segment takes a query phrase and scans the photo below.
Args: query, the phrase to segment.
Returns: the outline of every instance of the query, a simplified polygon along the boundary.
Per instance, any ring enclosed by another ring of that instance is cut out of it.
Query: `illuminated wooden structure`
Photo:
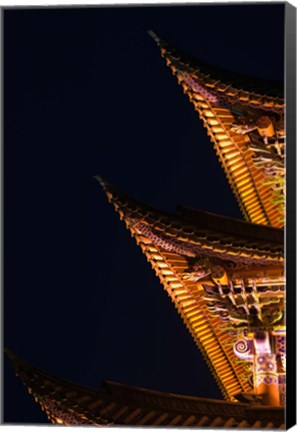
[[[277,257],[272,258],[272,250],[267,241],[277,235],[266,231],[266,244],[257,244],[256,239],[261,240],[260,231],[265,232],[264,226],[282,229],[284,221],[285,180],[285,134],[283,88],[276,88],[275,83],[263,82],[220,71],[187,58],[150,31],[151,35],[160,47],[162,55],[193,104],[209,135],[242,211],[244,218],[258,227],[246,223],[242,231],[250,238],[251,244],[236,231],[235,244],[242,244],[244,251],[234,248],[234,240],[229,237],[220,246],[220,240],[214,242],[212,254],[210,243],[203,249],[194,253],[196,263],[182,277],[181,283],[184,288],[187,279],[194,283],[194,290],[204,292],[209,303],[205,314],[208,328],[213,327],[216,338],[221,346],[227,334],[217,323],[209,321],[209,314],[215,320],[219,319],[229,324],[229,336],[234,336],[233,351],[237,359],[247,361],[243,369],[251,371],[250,380],[255,395],[261,396],[263,405],[284,405],[285,385],[285,325],[284,320],[285,298],[285,284],[283,254],[279,248]],[[226,347],[218,358],[214,359],[212,352],[205,344],[206,336],[198,336],[202,326],[198,324],[194,333],[191,324],[190,329],[208,358],[224,394],[232,400],[236,393],[235,381],[231,380],[231,366],[238,384],[246,391],[247,377],[241,368],[236,368],[230,352]],[[199,212],[187,209],[182,211],[184,217],[190,219],[198,230],[201,226]],[[208,221],[213,220],[210,236],[219,239],[215,236],[216,226],[223,226],[212,217]],[[179,239],[193,246],[193,236],[188,239]],[[252,261],[251,254],[254,247],[259,248]],[[226,226],[222,235],[228,237],[229,232]],[[207,258],[206,266],[200,262]],[[229,222],[229,228],[237,224]],[[179,256],[188,256],[183,251]],[[197,310],[203,310],[199,303]],[[173,274],[179,275],[177,268]],[[195,273],[196,266],[200,271]]]
[[[227,402],[161,394],[109,383],[102,389],[97,391],[76,386],[56,379],[12,356],[20,375],[54,422],[69,424],[115,424],[231,427],[250,427],[283,428],[283,408],[285,397],[285,325],[284,320],[285,300],[284,245],[283,229],[284,219],[284,147],[285,141],[284,118],[284,105],[282,90],[269,83],[262,83],[222,71],[184,57],[154,34],[150,33],[160,47],[162,55],[193,104],[205,126],[242,211],[245,221],[225,217],[186,207],[179,207],[177,215],[167,214],[138,201],[121,192],[101,178],[97,177],[110,201],[152,266],[204,357]],[[176,406],[172,410],[171,405],[177,397],[190,407],[186,414]],[[133,395],[147,394],[137,405]],[[205,405],[204,411],[198,409],[199,404]],[[166,400],[166,407],[162,405],[161,400]],[[221,414],[226,409],[227,415]]]
[[[99,179],[110,201],[118,212],[158,276],[206,360],[224,396],[229,400],[235,400],[235,394],[251,392],[252,353],[249,345],[254,333],[261,329],[273,329],[281,332],[278,340],[283,337],[284,286],[283,247],[283,231],[276,227],[262,226],[183,207],[179,207],[179,214],[174,216],[153,209],[119,192],[109,184]]]
[[[218,69],[181,55],[178,51],[159,38],[154,32],[150,31],[150,35],[154,38],[160,47],[163,57],[192,103],[209,135],[235,195],[246,220],[259,224],[266,224],[278,227],[283,227],[284,179],[284,109],[283,88],[274,83],[238,75]]]
[[[110,426],[114,425],[129,426],[133,425],[140,426],[194,427],[229,428],[233,427],[246,428],[285,429],[283,409],[279,408],[263,407],[259,405],[251,405],[247,403],[235,403],[218,400],[207,399],[154,391],[106,381],[100,389],[95,389],[79,385],[54,377],[18,358],[12,353],[8,352],[16,371],[30,392],[53,424],[77,425]]]

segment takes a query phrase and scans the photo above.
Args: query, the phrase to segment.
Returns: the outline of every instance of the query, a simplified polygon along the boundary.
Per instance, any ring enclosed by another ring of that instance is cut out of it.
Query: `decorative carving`
[[[166,234],[161,230],[152,226],[148,223],[130,218],[130,220],[136,230],[150,240],[157,246],[169,252],[173,252],[183,256],[186,256],[190,258],[198,258],[202,256],[208,259],[224,262],[226,266],[230,266],[232,262],[244,269],[244,266],[256,264],[263,266],[270,266],[274,263],[266,259],[266,256],[256,258],[252,256],[242,256],[240,253],[231,255],[230,253],[216,250],[210,248],[206,248],[197,243],[194,243],[188,240],[185,235],[185,240],[180,240],[175,236]],[[276,260],[275,264],[278,264]]]
[[[276,344],[276,356],[278,365],[278,369],[279,373],[285,373],[286,369],[286,361],[285,342],[285,337],[283,336],[277,336],[275,346]]]
[[[231,131],[235,133],[243,135],[248,133],[256,129],[257,129],[257,127],[256,123],[252,117],[248,116],[239,116],[241,117],[237,117],[236,122],[234,122],[231,126]]]
[[[198,93],[202,96],[207,100],[215,104],[219,103],[218,102],[218,98],[212,93],[206,89],[203,85],[199,83],[197,79],[192,78],[188,73],[184,72],[181,73],[185,81],[194,91]]]
[[[241,339],[237,340],[233,347],[234,352],[237,357],[241,359],[249,361],[253,361],[253,348],[252,344],[253,344],[251,340]]]
[[[202,259],[195,261],[195,263],[191,266],[186,269],[183,274],[183,279],[193,281],[191,282],[196,282],[199,280],[204,278],[212,273],[211,264],[210,260],[205,258],[202,258]]]
[[[218,284],[226,285],[228,282],[228,277],[226,271],[222,265],[223,261],[217,258],[208,258],[202,257],[195,261],[194,264],[185,269],[183,273],[183,279],[193,281],[191,282],[196,282],[208,276],[209,276]]]
[[[269,333],[267,331],[263,331],[258,329],[255,333],[254,336],[254,344],[257,355],[271,354],[271,349],[269,337]],[[259,357],[259,362],[263,360],[262,357]]]
[[[283,217],[284,210],[285,190],[285,168],[284,164],[285,150],[285,131],[283,114],[267,113],[261,115],[257,117],[257,110],[247,115],[237,115],[236,122],[232,125],[231,130],[236,133],[241,134],[248,134],[251,142],[250,149],[254,152],[253,159],[255,167],[262,171],[267,180],[262,184],[270,185],[273,197],[272,203],[279,203],[278,209],[281,216]]]
[[[53,392],[54,396],[44,396],[42,397],[37,395],[36,392],[31,390],[29,393],[33,393],[36,402],[40,403],[42,410],[46,413],[49,420],[53,423],[57,424],[70,425],[68,426],[76,425],[111,426],[113,423],[101,417],[98,413],[94,414],[95,413],[90,412],[87,406],[82,406],[76,403],[75,404],[75,411],[73,408],[73,403],[69,402],[67,398],[61,400],[61,395],[57,393]]]
[[[258,287],[253,279],[247,286],[246,281],[242,280],[240,286],[234,286],[233,281],[229,281],[229,284],[222,286],[219,282],[216,285],[202,284],[206,294],[204,297],[208,302],[207,306],[212,315],[219,315],[223,322],[229,322],[236,326],[248,326],[254,328],[265,326],[269,328],[277,323],[282,323],[284,318],[284,301],[282,297],[274,294],[281,291],[281,287],[271,287],[271,296],[263,298],[262,294],[270,291],[270,287]]]

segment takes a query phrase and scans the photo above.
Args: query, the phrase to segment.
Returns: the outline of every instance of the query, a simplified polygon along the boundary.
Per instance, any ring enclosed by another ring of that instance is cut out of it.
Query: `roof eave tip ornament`
[[[95,175],[93,178],[99,182],[99,183],[103,188],[104,190],[106,187],[106,183],[102,177],[101,175]]]
[[[161,40],[158,36],[153,30],[149,29],[147,32],[155,41],[158,44],[160,44]]]
[[[103,178],[101,175],[96,175],[95,174],[94,179],[98,181],[98,182],[101,186],[105,192],[112,191],[115,189],[112,185],[112,184],[105,180]]]

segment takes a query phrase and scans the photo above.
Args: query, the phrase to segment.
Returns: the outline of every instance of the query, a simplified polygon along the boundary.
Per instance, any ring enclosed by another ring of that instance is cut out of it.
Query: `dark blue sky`
[[[4,281],[4,343],[20,356],[55,375],[82,384],[98,387],[104,379],[165,391],[221,399],[220,393],[200,354],[170,300],[138,247],[118,218],[93,176],[99,174],[127,193],[158,208],[174,212],[178,203],[226,215],[242,217],[202,123],[161,57],[158,48],[146,32],[151,29],[186,53],[211,64],[233,71],[270,79],[283,80],[284,58],[284,4],[255,5],[94,8],[78,8],[6,10],[4,14],[4,209],[5,238]],[[16,377],[10,364],[5,358],[5,422],[46,423],[47,419]]]

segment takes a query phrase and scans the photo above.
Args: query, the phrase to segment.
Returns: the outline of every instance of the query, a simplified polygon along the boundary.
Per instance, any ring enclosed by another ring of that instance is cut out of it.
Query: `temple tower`
[[[270,83],[224,71],[184,56],[154,33],[149,32],[160,48],[163,57],[196,110],[209,136],[242,212],[244,220],[235,219],[179,205],[176,214],[170,214],[151,207],[125,194],[100,177],[97,177],[109,200],[142,250],[174,305],[209,367],[226,401],[212,402],[207,400],[167,394],[109,384],[101,391],[95,391],[54,378],[10,354],[18,372],[52,421],[56,423],[106,425],[112,424],[243,427],[284,428],[283,416],[285,400],[286,356],[284,243],[285,155],[285,136],[283,88]]]

